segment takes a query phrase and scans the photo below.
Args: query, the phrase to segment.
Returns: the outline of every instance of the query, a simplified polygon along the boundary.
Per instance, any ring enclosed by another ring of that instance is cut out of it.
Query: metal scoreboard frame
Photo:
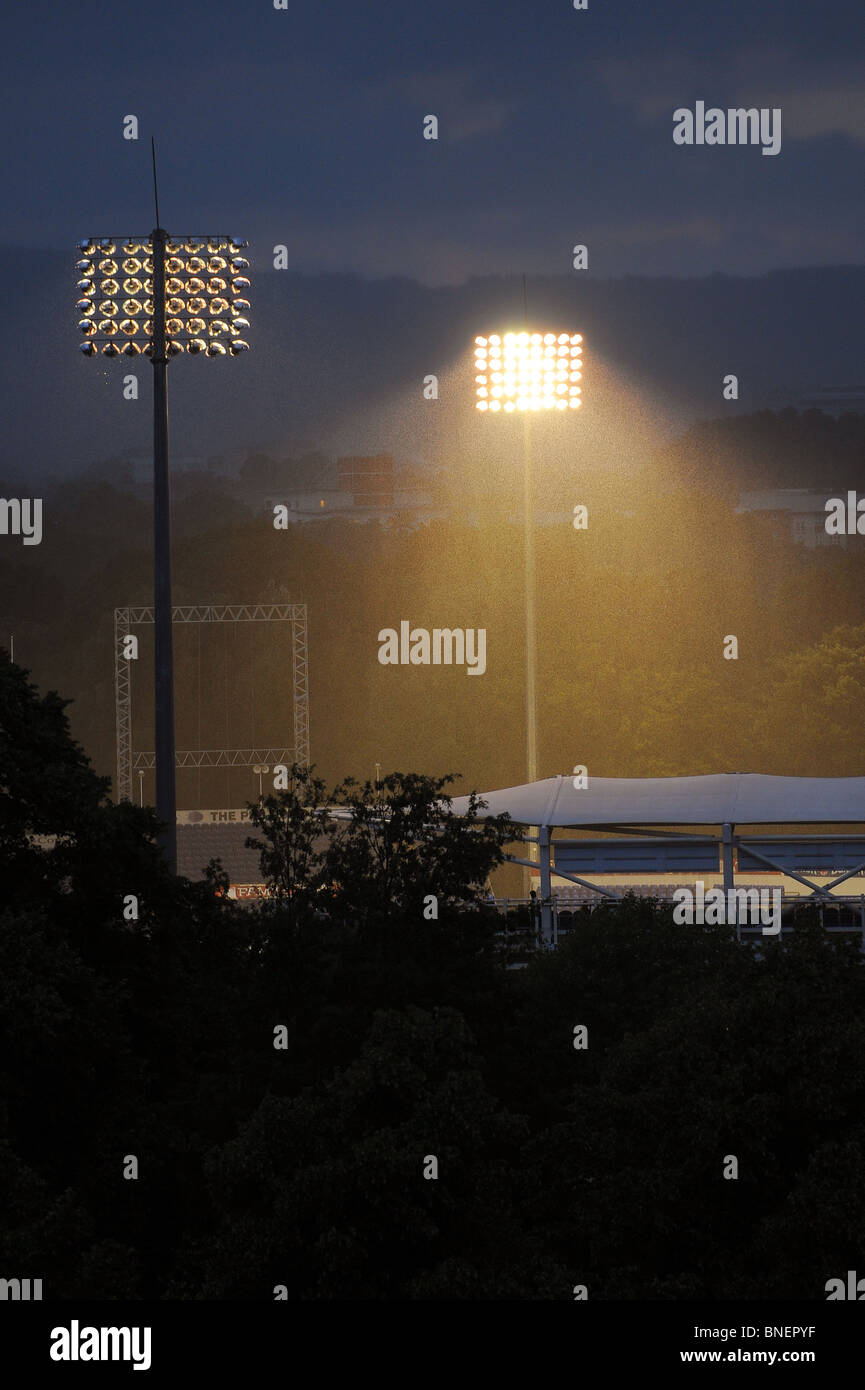
[[[295,762],[307,766],[310,760],[307,618],[306,603],[273,603],[253,605],[179,605],[172,608],[172,623],[286,622],[291,624],[294,727],[294,748],[274,748],[177,750],[174,765],[180,768],[250,767],[264,763]],[[133,771],[155,767],[154,751],[132,752],[132,685],[131,660],[124,656],[124,643],[132,627],[154,623],[153,605],[117,607],[114,611],[116,753],[117,762],[116,800],[132,800]]]

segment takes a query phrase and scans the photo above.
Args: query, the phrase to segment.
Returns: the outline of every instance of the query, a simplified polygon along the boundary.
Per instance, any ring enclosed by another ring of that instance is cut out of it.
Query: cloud
[[[608,60],[598,64],[598,77],[616,104],[630,106],[641,123],[651,123],[668,116],[679,106],[692,104],[697,98],[720,107],[781,107],[785,139],[802,140],[840,134],[865,144],[865,64],[823,60],[810,56],[806,63],[798,54],[754,49],[726,57],[658,56],[647,62],[645,58]]]
[[[442,142],[457,143],[498,133],[506,124],[514,105],[497,97],[477,94],[478,76],[468,68],[452,68],[438,71],[404,74],[376,84],[368,90],[376,96],[390,100],[395,95],[417,107],[421,114],[435,114],[439,119],[439,132]]]
[[[833,134],[845,135],[860,143],[865,143],[865,89],[861,83],[856,86],[801,90],[785,94],[781,100],[785,137],[796,139],[815,138]]]

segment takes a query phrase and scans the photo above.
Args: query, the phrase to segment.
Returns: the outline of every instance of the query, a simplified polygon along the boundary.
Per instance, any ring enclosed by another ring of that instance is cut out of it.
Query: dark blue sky
[[[568,273],[574,242],[588,243],[592,274],[756,273],[779,267],[860,263],[865,209],[865,11],[860,0],[690,0],[653,4],[643,0],[589,0],[589,10],[577,13],[569,1],[301,3],[276,12],[270,0],[154,4],[20,5],[4,16],[4,191],[0,246],[67,247],[86,233],[150,229],[149,135],[155,133],[160,153],[162,222],[176,232],[227,230],[249,237],[258,256],[285,242],[292,269],[407,275],[429,284],[453,284],[486,272]],[[673,109],[700,101],[719,106],[782,107],[783,149],[774,159],[751,147],[681,148],[672,143]],[[422,140],[422,118],[429,112],[440,118],[440,141]],[[122,140],[122,117],[138,115],[142,139]]]

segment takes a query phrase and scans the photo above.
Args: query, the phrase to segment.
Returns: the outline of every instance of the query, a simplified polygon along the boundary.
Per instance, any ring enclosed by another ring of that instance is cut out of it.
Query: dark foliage
[[[568,1299],[579,1282],[596,1298],[823,1298],[826,1280],[855,1267],[865,1244],[865,1062],[862,954],[809,922],[756,953],[725,930],[675,926],[668,911],[635,899],[591,915],[555,952],[514,973],[501,968],[492,919],[476,896],[510,832],[505,824],[452,818],[444,780],[402,774],[340,791],[351,818],[337,822],[315,775],[295,768],[293,786],[255,811],[265,869],[277,891],[261,909],[236,906],[218,893],[218,874],[198,886],[170,878],[153,847],[153,816],[129,805],[113,806],[69,734],[62,700],[38,696],[21,669],[0,660],[0,843],[4,867],[0,908],[0,1172],[4,1194],[0,1241],[4,1273],[44,1278],[47,1297],[271,1299],[278,1285],[293,1299]],[[138,1180],[123,1179],[124,1156],[138,1157]],[[738,1181],[723,1179],[726,1156],[738,1157]],[[588,1049],[572,1046],[577,1024],[588,1028]],[[423,1177],[434,1155],[438,1179]]]

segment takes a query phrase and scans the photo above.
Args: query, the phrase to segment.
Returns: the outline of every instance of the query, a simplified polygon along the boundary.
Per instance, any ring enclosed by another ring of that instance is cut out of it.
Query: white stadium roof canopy
[[[636,778],[605,778],[588,776],[588,786],[576,791],[572,775],[560,776],[481,794],[487,806],[480,814],[490,816],[508,812],[515,824],[557,827],[615,827],[621,825],[689,825],[825,823],[865,823],[865,777],[814,778],[741,773],[722,773],[684,777]],[[452,810],[458,815],[468,812],[468,797],[453,798]]]

